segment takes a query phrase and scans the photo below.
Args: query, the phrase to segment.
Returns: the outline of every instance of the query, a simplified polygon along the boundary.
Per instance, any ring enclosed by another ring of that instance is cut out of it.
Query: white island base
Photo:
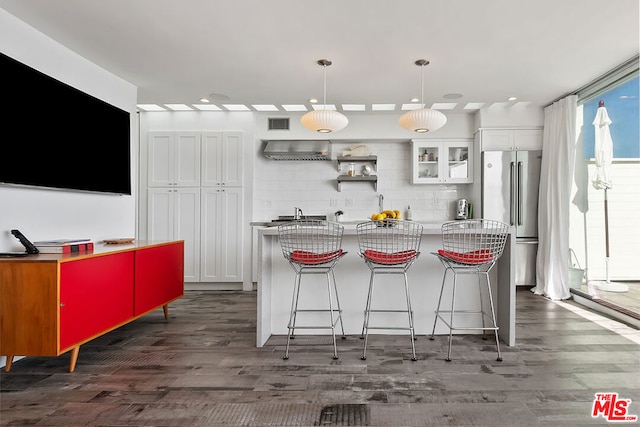
[[[282,253],[278,238],[277,227],[261,228],[258,235],[257,346],[262,347],[272,335],[287,335],[294,279],[294,272]],[[444,269],[437,257],[431,254],[441,248],[441,224],[424,224],[420,255],[408,271],[408,275],[415,330],[416,335],[431,335]],[[370,277],[370,271],[359,256],[355,224],[345,224],[342,248],[348,252],[336,265],[335,272],[344,326],[346,335],[359,335],[362,330],[363,318]],[[492,291],[501,341],[510,346],[515,345],[515,291],[514,268],[515,239],[511,230],[502,256],[491,273]],[[401,275],[376,275],[372,305],[372,309],[405,309],[406,305]],[[299,308],[329,308],[325,275],[307,275],[302,278]],[[479,294],[475,276],[459,276],[456,297],[456,309],[479,309]],[[330,334],[328,313],[300,313],[297,320],[297,325],[326,325],[318,330],[308,329],[298,329],[295,334]],[[406,314],[392,313],[371,314],[371,325],[407,327],[408,323]],[[481,316],[460,315],[460,321],[471,327],[482,327]],[[448,285],[443,296],[443,307],[450,306],[451,289]],[[435,334],[449,334],[448,330],[442,322],[438,322]],[[409,331],[373,330],[370,333],[403,334]]]

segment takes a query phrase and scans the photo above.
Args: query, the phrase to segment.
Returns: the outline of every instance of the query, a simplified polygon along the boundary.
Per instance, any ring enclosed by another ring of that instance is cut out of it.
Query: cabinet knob
[[[65,304],[63,301],[61,304],[60,302],[60,307],[64,307],[65,305]]]

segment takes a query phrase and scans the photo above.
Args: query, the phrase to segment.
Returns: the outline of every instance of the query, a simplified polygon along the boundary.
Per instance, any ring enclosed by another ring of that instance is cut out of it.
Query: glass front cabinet
[[[411,158],[412,176],[412,184],[470,183],[473,181],[473,157],[472,140],[412,140]]]

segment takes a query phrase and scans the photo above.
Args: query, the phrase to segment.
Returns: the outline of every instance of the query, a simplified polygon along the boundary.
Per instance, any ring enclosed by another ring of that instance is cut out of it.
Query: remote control
[[[26,249],[27,254],[35,254],[39,253],[39,250],[17,229],[12,229],[11,232],[20,242]]]

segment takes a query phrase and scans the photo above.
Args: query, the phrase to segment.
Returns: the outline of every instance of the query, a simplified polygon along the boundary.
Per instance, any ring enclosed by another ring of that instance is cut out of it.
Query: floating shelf
[[[341,163],[371,163],[374,171],[377,171],[377,155],[371,155],[369,156],[337,156],[337,168],[340,173],[340,167]]]
[[[337,178],[337,191],[341,192],[341,184],[344,182],[369,182],[373,183],[374,189],[377,192],[377,175],[371,175],[367,176],[359,175],[354,176],[344,175],[339,175]]]

